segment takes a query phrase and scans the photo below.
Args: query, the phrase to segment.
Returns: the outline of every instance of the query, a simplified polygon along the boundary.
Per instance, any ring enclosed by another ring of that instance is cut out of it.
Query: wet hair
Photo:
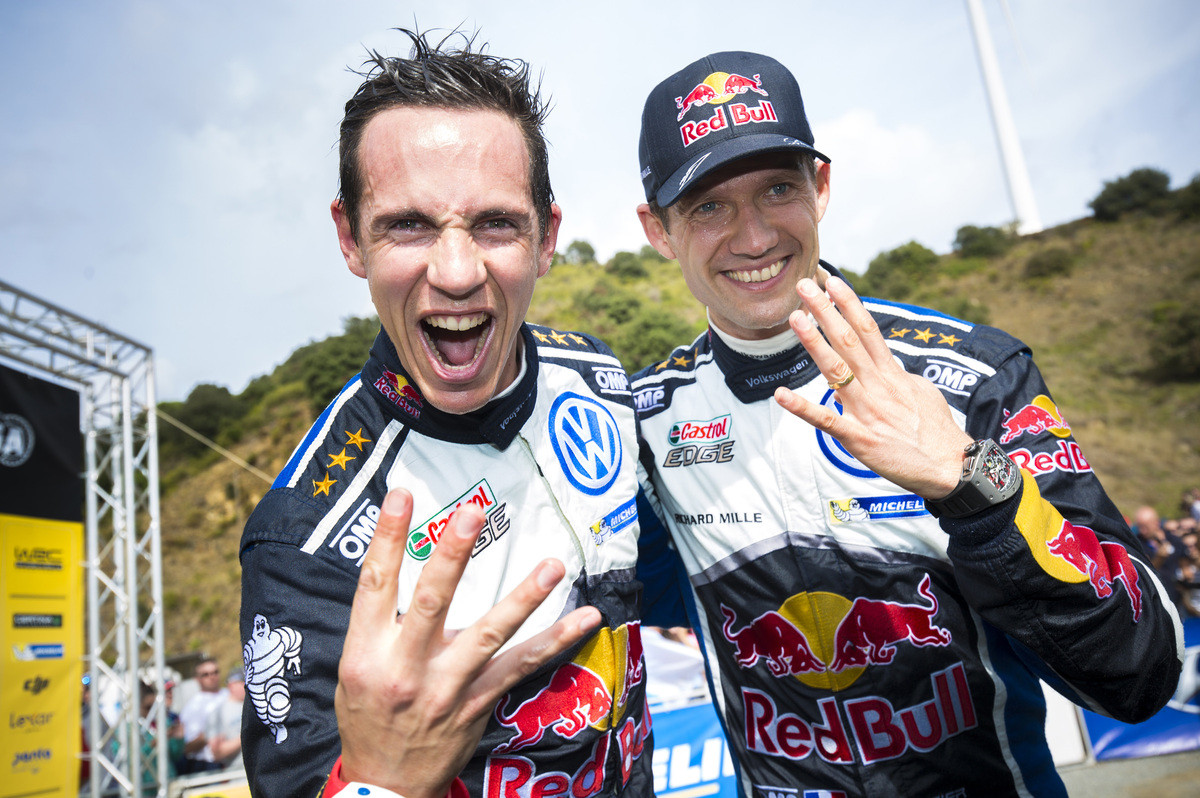
[[[805,179],[810,186],[816,187],[817,172],[816,159],[797,153],[796,169],[804,174]],[[648,204],[650,210],[663,226],[665,232],[669,232],[670,228],[668,207],[664,208],[655,201],[651,200]],[[693,192],[689,191],[680,196],[673,205],[688,198]]]
[[[365,79],[347,103],[340,127],[338,196],[355,240],[359,240],[359,207],[364,181],[358,152],[366,126],[377,113],[394,107],[417,107],[498,111],[516,122],[524,138],[529,156],[528,179],[541,237],[546,233],[553,196],[549,178],[547,145],[542,129],[548,108],[539,96],[540,86],[532,85],[529,64],[521,60],[500,58],[483,53],[486,44],[474,50],[474,37],[455,30],[434,45],[427,40],[428,34],[397,28],[413,41],[409,58],[386,57],[371,49],[362,69],[354,71]],[[461,40],[461,48],[447,45],[452,40]]]

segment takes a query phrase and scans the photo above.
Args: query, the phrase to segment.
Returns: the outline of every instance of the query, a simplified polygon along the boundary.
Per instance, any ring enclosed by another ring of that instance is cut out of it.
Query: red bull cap
[[[829,158],[816,150],[797,81],[789,70],[773,58],[748,52],[732,51],[711,54],[685,67],[656,86],[647,99],[643,112],[639,149],[641,175],[647,199],[665,207],[672,204],[697,180],[731,161],[766,152],[802,151],[829,162]]]

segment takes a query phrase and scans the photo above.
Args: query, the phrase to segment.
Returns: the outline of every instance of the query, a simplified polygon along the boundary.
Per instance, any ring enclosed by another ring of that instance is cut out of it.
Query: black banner
[[[83,517],[83,443],[80,428],[80,400],[78,392],[0,365],[0,513],[46,519],[80,522]]]

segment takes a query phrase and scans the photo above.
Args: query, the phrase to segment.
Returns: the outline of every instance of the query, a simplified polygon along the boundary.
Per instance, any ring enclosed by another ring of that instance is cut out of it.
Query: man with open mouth
[[[561,216],[550,189],[541,104],[524,63],[437,45],[412,32],[413,52],[408,60],[372,55],[364,82],[346,105],[340,140],[340,194],[330,207],[342,254],[351,273],[365,279],[382,326],[364,367],[321,414],[247,524],[242,541],[244,658],[250,695],[243,726],[245,763],[255,795],[442,797],[446,795],[651,795],[653,783],[638,604],[637,445],[631,396],[622,368],[604,344],[586,335],[530,325],[524,321],[535,283],[551,267]]]

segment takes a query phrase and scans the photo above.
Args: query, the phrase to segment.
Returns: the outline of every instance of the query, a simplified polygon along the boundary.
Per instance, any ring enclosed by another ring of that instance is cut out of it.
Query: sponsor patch
[[[1059,440],[1053,452],[1034,452],[1025,448],[1008,451],[1010,458],[1021,468],[1036,476],[1058,471],[1069,473],[1090,473],[1093,469],[1082,453],[1080,446],[1074,441]]]
[[[611,412],[598,401],[572,392],[566,392],[556,398],[550,409],[548,425],[552,448],[568,481],[578,490],[591,496],[604,494],[617,479],[623,460],[623,450],[619,427]]]
[[[628,377],[624,370],[618,368],[594,367],[592,369],[596,383],[601,393],[615,395],[627,396],[631,394]]]
[[[390,401],[402,410],[414,418],[420,418],[423,402],[422,397],[408,379],[402,375],[384,369],[382,375],[374,382],[374,387]]]
[[[361,566],[368,546],[373,536],[380,514],[380,509],[368,497],[358,506],[328,544],[328,548],[336,550],[343,558],[354,562],[356,566]]]
[[[1001,424],[1005,431],[999,440],[1000,445],[1004,445],[1026,434],[1038,434],[1047,431],[1058,438],[1067,438],[1071,433],[1071,429],[1052,400],[1047,395],[1038,395],[1030,403],[1013,413],[1004,408],[1004,419]]]
[[[636,498],[631,498],[611,513],[600,520],[591,525],[590,529],[594,541],[597,546],[628,528],[637,519]]]
[[[829,501],[830,518],[836,523],[846,523],[922,516],[928,514],[922,498],[913,494],[887,496],[861,497]]]
[[[643,412],[654,409],[660,409],[664,406],[663,402],[665,395],[665,389],[660,386],[655,386],[642,389],[634,394],[634,399],[635,407],[638,412]]]
[[[944,392],[961,396],[969,396],[972,388],[977,385],[982,377],[980,373],[951,362],[930,358],[921,374]]]
[[[726,439],[730,436],[731,432],[732,419],[730,413],[705,421],[679,421],[674,423],[668,434],[668,441],[672,447],[688,443],[702,444],[715,442]]]
[[[301,672],[300,656],[303,640],[302,633],[285,626],[272,627],[264,615],[256,614],[253,620],[251,637],[247,640],[243,648],[246,693],[254,708],[256,716],[273,733],[275,745],[281,744],[289,737],[285,724],[292,708],[289,675],[299,676]]]
[[[428,559],[445,530],[454,511],[466,504],[474,504],[484,511],[486,519],[472,553],[472,558],[509,530],[510,522],[507,513],[507,504],[498,501],[488,482],[484,479],[475,484],[472,488],[444,507],[427,520],[410,531],[406,545],[406,553],[420,562]]]
[[[50,570],[61,570],[63,566],[62,549],[56,548],[27,548],[15,547],[14,552],[14,566],[19,569]]]
[[[734,458],[733,448],[735,440],[728,440],[717,443],[700,446],[689,444],[680,445],[668,451],[662,465],[667,468],[692,466],[696,464],[715,463],[728,463]]]

